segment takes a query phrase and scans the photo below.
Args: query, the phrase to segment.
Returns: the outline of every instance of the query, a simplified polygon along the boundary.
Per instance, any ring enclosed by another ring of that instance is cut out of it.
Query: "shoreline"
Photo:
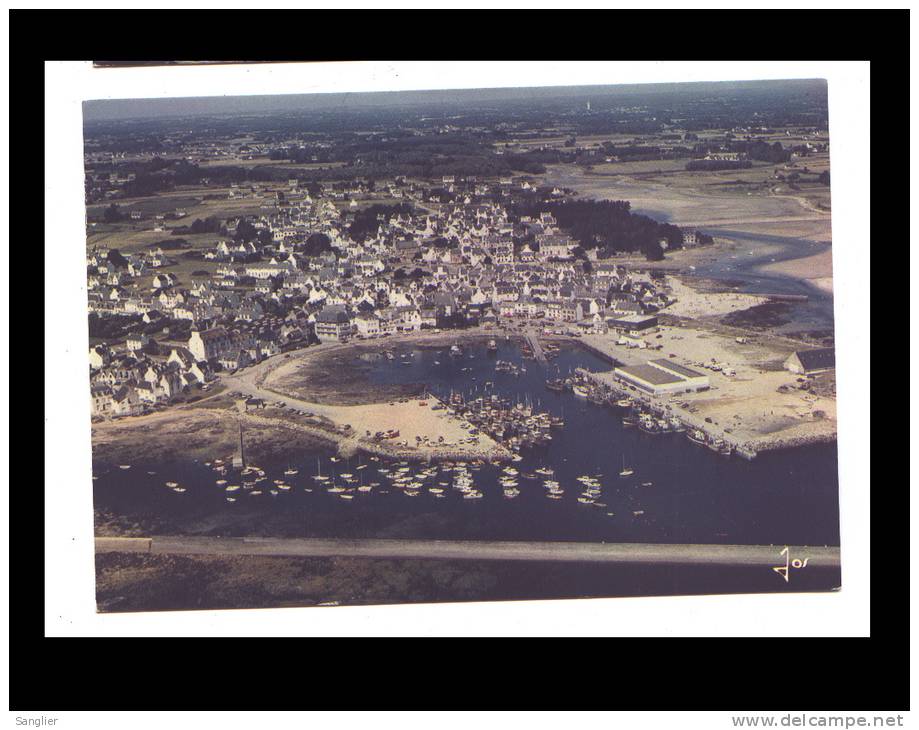
[[[507,336],[518,341],[524,337],[516,331],[477,328],[458,332],[410,333],[387,338],[314,346],[289,353],[290,357],[271,358],[235,376],[220,376],[227,389],[214,399],[225,401],[223,407],[188,407],[93,425],[93,458],[118,462],[124,449],[134,449],[129,458],[137,460],[136,450],[151,451],[159,458],[168,458],[183,449],[187,455],[190,442],[194,453],[202,458],[218,452],[231,453],[238,422],[256,427],[246,429],[249,451],[258,458],[272,457],[291,447],[291,435],[297,448],[331,448],[349,456],[360,452],[392,459],[419,462],[482,460],[493,464],[512,460],[513,452],[482,433],[475,444],[456,443],[469,432],[459,428],[463,420],[431,407],[438,400],[432,395],[403,398],[393,404],[372,397],[370,384],[363,383],[368,397],[360,404],[326,404],[303,400],[278,387],[276,380],[323,354],[383,351],[395,346],[434,347],[456,342],[469,343]],[[708,392],[679,395],[679,400],[699,405],[700,413],[671,407],[670,399],[627,390],[613,375],[614,366],[641,363],[653,357],[648,350],[628,349],[615,345],[611,336],[539,335],[540,340],[580,347],[611,364],[608,371],[590,372],[589,377],[602,386],[678,418],[690,428],[697,428],[713,438],[721,438],[735,446],[739,453],[752,454],[836,441],[835,408],[831,420],[794,420],[780,415],[772,420],[780,426],[771,432],[768,418],[762,432],[755,432],[753,424],[733,423],[726,434],[727,424],[706,421],[706,414],[728,405],[737,410],[742,402],[752,400],[758,412],[770,407],[762,398],[782,399],[768,391],[741,396],[716,391],[733,388],[745,393],[743,377],[722,380],[716,373],[710,376],[717,385]],[[710,345],[716,336],[733,348],[729,331],[719,333],[699,322],[695,329]],[[783,337],[758,334],[755,338],[790,351],[798,343]],[[792,373],[760,370],[758,378],[780,381],[794,380]],[[264,398],[267,408],[246,409],[242,397]],[[399,442],[373,438],[374,434],[388,429],[400,432]],[[693,328],[661,326],[662,332],[689,332]],[[234,399],[226,394],[236,391],[243,395]],[[271,404],[284,403],[283,410]]]

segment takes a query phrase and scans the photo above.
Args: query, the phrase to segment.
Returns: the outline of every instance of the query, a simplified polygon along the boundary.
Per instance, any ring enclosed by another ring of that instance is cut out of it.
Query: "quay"
[[[532,351],[537,362],[544,365],[548,363],[548,359],[543,348],[542,347],[537,334],[532,328],[528,328],[525,333],[526,340]]]
[[[612,564],[703,565],[746,567],[769,569],[786,566],[786,558],[803,563],[810,568],[840,568],[840,548],[831,546],[746,545],[548,542],[310,538],[176,536],[153,536],[140,538],[124,537],[96,537],[95,548],[97,553],[121,553],[276,556],[281,557],[344,557],[568,562],[608,563]]]

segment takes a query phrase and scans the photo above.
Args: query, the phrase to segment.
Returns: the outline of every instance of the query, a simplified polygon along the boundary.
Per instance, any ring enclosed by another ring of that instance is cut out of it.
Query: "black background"
[[[44,638],[43,492],[33,475],[10,475],[10,508],[10,710],[131,709],[515,709],[902,710],[908,708],[909,652],[908,479],[884,478],[884,488],[872,497],[871,639],[384,639]],[[10,11],[11,241],[32,242],[15,250],[32,268],[43,255],[34,224],[44,219],[42,138],[44,60],[135,60],[252,58],[289,61],[354,60],[870,60],[874,103],[871,128],[880,137],[886,128],[905,129],[909,121],[909,11],[352,11],[219,11]],[[909,173],[908,146],[899,161],[893,154],[872,158],[872,176],[885,181],[885,215],[909,221],[908,181],[894,178]],[[34,326],[44,313],[35,311],[17,326],[31,358],[42,341]],[[21,447],[43,443],[41,415],[32,434],[16,428]],[[17,413],[38,413],[39,387]],[[900,460],[908,451],[886,442],[884,451]],[[33,467],[41,455],[18,460]],[[173,671],[157,671],[159,661],[168,662]]]

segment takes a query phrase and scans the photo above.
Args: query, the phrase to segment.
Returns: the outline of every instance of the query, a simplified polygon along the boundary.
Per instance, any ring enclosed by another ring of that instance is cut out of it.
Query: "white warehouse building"
[[[614,368],[614,373],[617,378],[642,390],[653,395],[699,391],[708,389],[710,385],[708,376],[666,359],[656,359],[644,364]]]

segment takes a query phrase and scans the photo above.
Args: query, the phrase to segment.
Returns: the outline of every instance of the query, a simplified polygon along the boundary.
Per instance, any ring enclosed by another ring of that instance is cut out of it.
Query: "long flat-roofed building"
[[[651,394],[656,395],[671,393],[692,392],[706,389],[710,387],[708,376],[681,365],[665,359],[656,359],[644,364],[614,368],[614,373],[619,379]]]
[[[639,332],[651,329],[658,326],[658,319],[654,315],[637,314],[623,315],[607,319],[607,325],[612,329],[628,332]]]

